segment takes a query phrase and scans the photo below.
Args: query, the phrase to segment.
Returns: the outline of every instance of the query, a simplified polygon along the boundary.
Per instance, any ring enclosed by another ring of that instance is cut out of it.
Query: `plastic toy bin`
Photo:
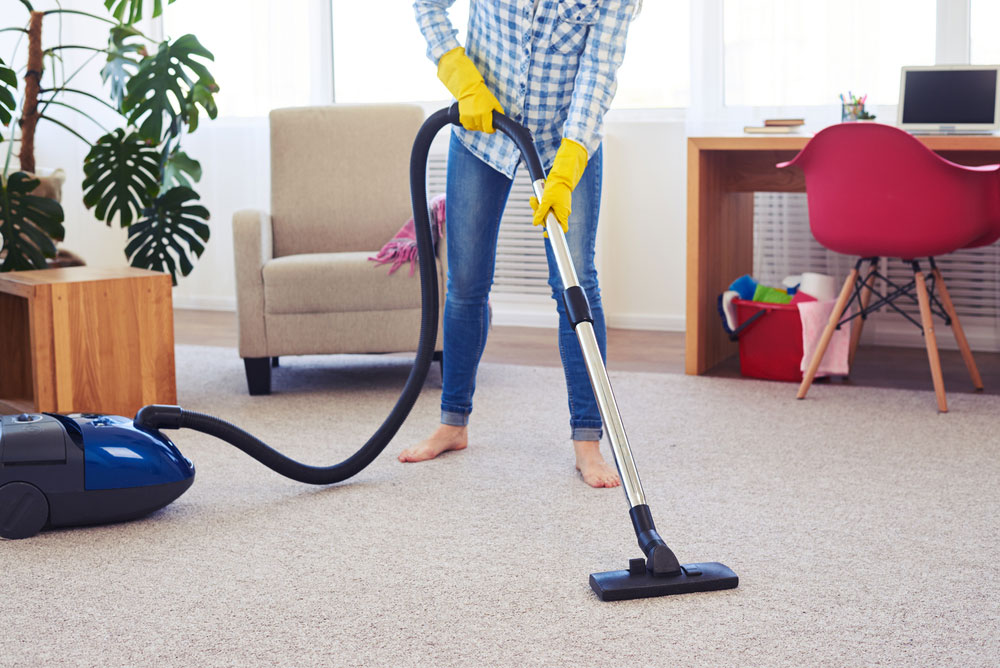
[[[803,374],[800,368],[803,355],[802,325],[797,305],[758,302],[736,299],[732,301],[736,308],[738,325],[742,325],[756,316],[738,335],[741,374],[749,377],[772,380],[802,382]]]

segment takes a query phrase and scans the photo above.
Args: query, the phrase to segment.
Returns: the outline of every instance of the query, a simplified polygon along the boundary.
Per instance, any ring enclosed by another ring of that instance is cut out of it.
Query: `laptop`
[[[1000,130],[1000,65],[951,65],[947,66],[908,66],[902,68],[897,117],[897,126],[915,134],[990,134]]]

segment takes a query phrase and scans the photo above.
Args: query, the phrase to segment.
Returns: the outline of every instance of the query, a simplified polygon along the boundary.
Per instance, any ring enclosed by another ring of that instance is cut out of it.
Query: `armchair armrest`
[[[273,242],[271,217],[268,213],[256,210],[241,210],[233,215],[233,239],[240,356],[245,358],[269,356],[264,321],[264,290],[262,270],[265,264],[273,258]]]

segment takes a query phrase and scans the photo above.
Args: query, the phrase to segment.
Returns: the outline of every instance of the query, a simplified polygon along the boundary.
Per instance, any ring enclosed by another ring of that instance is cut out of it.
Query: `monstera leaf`
[[[188,255],[200,256],[204,249],[203,242],[208,241],[211,232],[206,222],[210,216],[206,208],[192,202],[198,200],[198,194],[190,188],[178,185],[156,199],[148,211],[147,217],[131,226],[129,232],[129,240],[125,250],[132,266],[160,271],[169,271],[176,286],[178,268],[184,277],[194,268]]]
[[[193,132],[197,129],[199,120],[198,105],[202,106],[213,121],[217,116],[218,111],[214,98],[214,93],[220,89],[214,82],[198,81],[189,91],[181,118],[188,126],[188,131]]]
[[[121,22],[128,24],[134,23],[143,17],[143,8],[144,0],[104,0],[105,7],[110,10],[116,19]],[[158,17],[162,12],[163,0],[153,0],[153,12],[152,17]],[[168,4],[172,4],[175,0],[168,0]]]
[[[4,62],[0,58],[0,124],[5,126],[9,124],[12,117],[12,113],[16,106],[16,102],[12,90],[16,90],[17,86],[17,77],[14,71],[4,66]]]
[[[171,153],[166,162],[163,172],[163,183],[165,190],[175,185],[182,185],[190,188],[193,182],[199,182],[202,175],[202,169],[200,163],[183,152],[175,150]]]
[[[214,59],[212,53],[203,47],[193,35],[187,34],[172,42],[162,42],[156,55],[143,60],[137,72],[128,81],[122,110],[127,116],[130,123],[138,127],[140,136],[155,142],[162,141],[165,119],[172,133],[175,119],[188,114],[189,96],[192,90],[201,90],[200,99],[193,100],[190,104],[200,103],[213,118],[215,103],[211,93],[219,89],[207,67],[194,58]]]
[[[140,58],[147,55],[145,43],[135,41],[127,42],[128,38],[143,38],[142,33],[133,27],[127,25],[113,26],[110,30],[107,61],[100,73],[103,83],[110,83],[112,101],[120,111],[124,102],[126,82],[139,70]]]
[[[53,239],[60,240],[64,237],[63,212],[59,203],[54,200],[28,194],[39,185],[38,179],[31,178],[25,172],[16,172],[10,175],[5,185],[0,183],[0,228],[5,256],[0,267],[0,272],[46,268],[46,258],[55,257],[56,251]]]
[[[127,134],[120,128],[100,138],[87,155],[84,162],[84,203],[87,208],[96,207],[95,215],[109,225],[117,214],[122,227],[128,227],[141,213],[145,202],[150,201],[157,192],[160,172],[159,152],[134,133]]]

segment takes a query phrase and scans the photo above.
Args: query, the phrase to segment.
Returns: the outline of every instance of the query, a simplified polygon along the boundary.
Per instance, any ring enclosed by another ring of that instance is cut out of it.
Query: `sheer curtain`
[[[203,116],[197,132],[183,140],[183,149],[202,164],[203,178],[195,187],[211,214],[212,237],[192,273],[180,281],[173,296],[177,307],[234,308],[235,296],[231,224],[233,212],[245,208],[270,209],[268,112],[274,108],[332,103],[333,95],[329,0],[241,0],[238,4],[222,0],[178,0],[166,7],[161,25],[163,35],[173,39],[192,32],[216,58],[208,66],[221,87],[216,96],[220,116],[214,121]]]

